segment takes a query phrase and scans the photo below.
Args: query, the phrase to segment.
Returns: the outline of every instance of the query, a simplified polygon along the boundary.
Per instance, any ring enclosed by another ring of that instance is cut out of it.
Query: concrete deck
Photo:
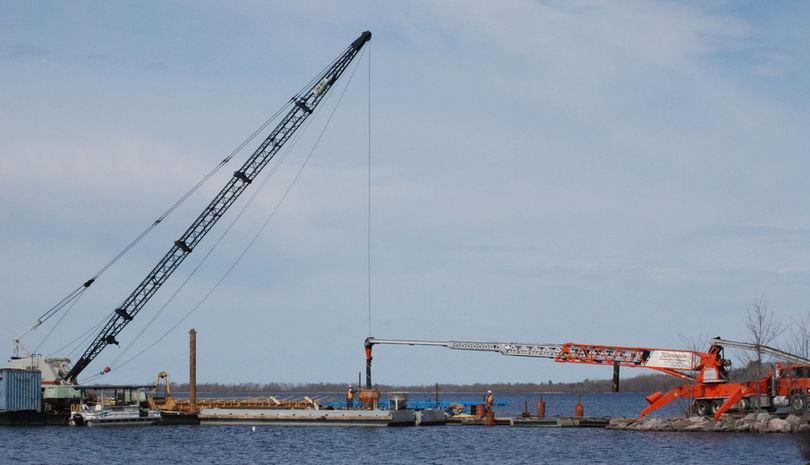
[[[390,410],[327,410],[305,409],[241,409],[211,408],[202,410],[199,415],[200,424],[204,425],[217,424],[262,425],[267,424],[309,426],[351,426],[374,427],[385,427],[393,420]]]

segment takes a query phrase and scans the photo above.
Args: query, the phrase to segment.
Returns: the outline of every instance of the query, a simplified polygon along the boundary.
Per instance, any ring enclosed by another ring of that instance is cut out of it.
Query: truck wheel
[[[740,400],[737,404],[737,409],[742,412],[746,412],[750,410],[751,410],[751,402],[750,398],[744,397],[740,399]]]
[[[795,392],[790,395],[790,406],[794,413],[800,415],[804,414],[807,409],[807,401],[803,393],[799,392]]]
[[[710,412],[712,415],[716,414],[719,409],[723,405],[724,401],[723,399],[715,399],[711,401],[711,407]]]
[[[705,416],[709,415],[710,407],[709,401],[705,400],[697,400],[695,406],[696,411],[697,415],[701,416]]]

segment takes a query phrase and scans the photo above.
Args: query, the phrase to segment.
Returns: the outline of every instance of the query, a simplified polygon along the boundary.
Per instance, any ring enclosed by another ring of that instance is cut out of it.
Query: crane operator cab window
[[[798,367],[793,367],[789,370],[791,371],[791,376],[795,378],[807,378],[808,376],[808,367],[804,366],[796,366]]]
[[[784,368],[780,369],[780,378],[792,378],[797,379],[802,378],[806,378],[810,377],[810,367],[806,366],[793,366],[795,367]]]

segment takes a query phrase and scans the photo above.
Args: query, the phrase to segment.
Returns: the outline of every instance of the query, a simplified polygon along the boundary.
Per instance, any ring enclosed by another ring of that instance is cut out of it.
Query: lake
[[[173,426],[94,428],[48,427],[0,427],[0,464],[29,463],[104,464],[191,463],[199,464],[230,463],[346,463],[403,464],[408,463],[533,464],[620,464],[625,463],[694,464],[806,464],[810,455],[810,436],[802,434],[697,433],[636,432],[583,428],[534,428],[467,426],[448,426],[387,428],[257,426],[254,432],[251,426]],[[641,394],[617,393],[582,394],[585,416],[635,416],[647,405]],[[527,401],[532,412],[538,395],[496,393],[496,400],[507,401],[509,405],[496,408],[497,415],[519,414]],[[572,415],[576,404],[576,394],[544,394],[547,415]],[[482,399],[478,394],[442,394],[440,399],[466,401]],[[681,416],[680,407],[672,406],[660,416]],[[431,394],[411,394],[408,399],[429,400],[435,397]]]

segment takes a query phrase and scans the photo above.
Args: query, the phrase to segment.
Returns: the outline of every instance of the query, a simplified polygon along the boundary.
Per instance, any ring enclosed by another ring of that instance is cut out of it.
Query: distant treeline
[[[481,393],[491,390],[502,393],[567,392],[610,392],[612,388],[612,380],[586,380],[572,383],[503,383],[447,384],[439,383],[438,388],[441,393]],[[220,383],[197,383],[197,392],[224,393],[234,394],[246,393],[343,393],[348,386],[343,383],[268,383],[264,384],[254,383],[224,384]],[[661,374],[648,374],[620,380],[620,392],[650,392],[667,390],[686,381],[672,376]],[[400,391],[416,393],[422,392],[429,393],[435,392],[437,385],[397,385],[375,384],[374,388],[384,392]],[[171,390],[177,392],[189,392],[189,383],[171,383]]]
[[[612,379],[595,380],[585,379],[584,381],[569,383],[503,383],[447,384],[439,383],[438,388],[441,393],[481,393],[491,390],[502,393],[579,392],[612,392]],[[256,383],[223,384],[218,383],[197,383],[198,392],[239,394],[237,393],[335,393],[342,394],[348,388],[346,383],[268,383],[264,384]],[[689,384],[689,380],[665,374],[650,373],[620,379],[620,391],[646,393],[661,391],[665,392],[678,385]],[[374,388],[384,392],[400,391],[418,393],[434,393],[437,385],[397,385],[375,384]],[[755,361],[746,367],[732,370],[729,375],[731,380],[753,380],[765,375],[769,367],[764,366],[758,374]],[[176,392],[189,392],[189,383],[171,383],[171,389]]]

